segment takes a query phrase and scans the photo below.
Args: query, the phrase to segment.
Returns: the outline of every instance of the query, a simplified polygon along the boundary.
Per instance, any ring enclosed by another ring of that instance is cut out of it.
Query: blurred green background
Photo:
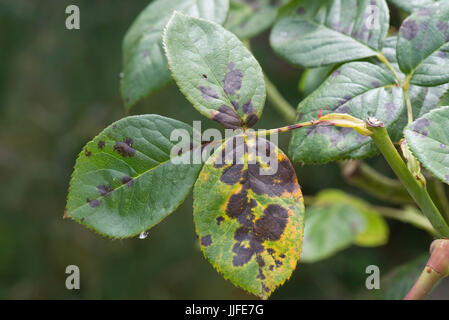
[[[117,0],[52,1],[0,0],[0,299],[230,299],[253,298],[223,279],[201,255],[194,232],[191,197],[174,213],[150,231],[148,239],[109,240],[97,235],[72,221],[62,219],[70,176],[75,160],[83,145],[110,123],[126,116],[119,93],[119,75],[121,71],[121,41],[127,29],[140,11],[148,4],[148,0],[121,1]],[[391,231],[389,243],[382,247],[369,249],[353,247],[325,261],[314,264],[299,264],[289,281],[272,295],[272,299],[345,299],[372,298],[373,294],[365,290],[366,265],[379,265],[382,276],[399,265],[427,251],[432,239],[424,232],[396,221],[388,221]],[[288,100],[295,106],[302,98],[297,85],[302,71],[289,66],[274,55],[269,47],[267,33],[252,40],[253,51],[262,66]],[[185,121],[203,120],[203,127],[219,127],[199,115],[173,84],[138,104],[131,114],[154,113]],[[313,195],[324,188],[338,188],[361,196],[358,191],[343,183],[337,164],[297,167],[297,173],[305,195]],[[81,271],[81,290],[71,292],[65,288],[65,267],[72,264],[79,266]],[[65,28],[65,7],[70,4],[78,4],[81,14],[81,29],[70,31]],[[273,128],[286,123],[268,104],[258,128]],[[368,161],[375,167],[391,175],[383,160],[378,158]],[[434,294],[434,298],[449,298],[446,282]],[[286,151],[289,137],[281,137],[280,146]],[[372,204],[377,201],[365,196]]]

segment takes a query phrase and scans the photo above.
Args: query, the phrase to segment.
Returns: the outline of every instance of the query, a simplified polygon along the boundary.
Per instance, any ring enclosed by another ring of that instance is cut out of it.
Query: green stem
[[[383,53],[378,53],[377,56],[378,59],[387,66],[390,71],[391,71],[398,82],[399,85],[403,84],[402,83],[402,81],[398,74],[394,68],[391,64],[390,62]]]
[[[408,87],[403,89],[404,95],[405,100],[406,104],[408,118],[408,122],[409,124],[413,122],[413,111],[409,94],[409,90],[408,86],[406,86]]]
[[[267,99],[271,104],[282,116],[288,123],[293,123],[296,119],[296,111],[282,95],[278,90],[275,85],[271,82],[267,76],[265,76],[265,81],[267,93]]]
[[[427,217],[434,228],[441,237],[449,238],[449,227],[430,197],[426,189],[410,172],[392,142],[385,127],[380,123],[376,123],[376,121],[368,119],[367,122],[369,128],[373,133],[371,137],[393,170],[409,193],[418,205],[426,217]]]
[[[419,213],[415,207],[411,207],[402,209],[394,209],[389,207],[377,206],[372,206],[373,210],[379,212],[382,216],[400,221],[402,222],[411,224],[418,228],[419,228],[428,232],[433,236],[436,236],[436,232],[430,223],[428,219]]]
[[[392,179],[381,174],[363,162],[358,160],[351,160],[346,162],[342,166],[342,175],[344,179],[348,184],[358,188],[375,197],[389,203],[398,204],[405,204],[414,203],[407,191],[398,180]]]
[[[440,209],[443,216],[448,224],[449,224],[449,202],[445,192],[444,185],[439,179],[435,178],[431,178],[430,180],[429,178],[429,191],[435,201],[438,208]]]

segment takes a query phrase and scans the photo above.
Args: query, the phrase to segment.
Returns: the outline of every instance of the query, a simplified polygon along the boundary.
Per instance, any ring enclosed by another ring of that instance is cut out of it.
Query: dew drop
[[[141,233],[140,232],[139,239],[143,239],[142,240],[147,238],[149,234],[149,233],[145,231]]]

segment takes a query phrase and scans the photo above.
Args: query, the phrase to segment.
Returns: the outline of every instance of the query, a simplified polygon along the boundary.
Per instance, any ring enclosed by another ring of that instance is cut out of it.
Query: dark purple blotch
[[[211,235],[207,235],[201,238],[201,245],[204,246],[210,246],[212,243]]]
[[[239,90],[241,89],[242,84],[243,74],[241,70],[235,69],[234,70],[235,65],[232,62],[228,64],[228,72],[226,73],[224,81],[223,81],[225,93],[232,96],[233,95]]]
[[[406,20],[402,25],[400,29],[402,36],[408,40],[410,40],[414,39],[417,35],[419,31],[419,27],[415,20],[408,19],[410,20]]]
[[[96,187],[101,196],[107,197],[108,196],[114,191],[114,189],[111,185],[107,184],[109,185],[99,185]]]
[[[113,150],[120,154],[121,156],[126,157],[132,157],[134,156],[136,152],[135,149],[132,148],[133,142],[134,141],[130,138],[126,138],[124,142],[116,142],[114,146]]]
[[[419,118],[421,119],[416,120],[413,126],[413,131],[420,134],[427,137],[428,133],[425,129],[430,125],[430,121],[428,119],[424,118]]]
[[[130,189],[134,184],[134,181],[132,177],[128,176],[124,176],[122,179],[122,184],[127,184]]]
[[[88,198],[87,197],[86,201],[90,206],[90,207],[94,208],[99,206],[100,205],[100,201],[97,199],[91,200]]]
[[[216,121],[222,125],[226,128],[232,129],[236,129],[242,127],[242,122],[240,118],[236,112],[231,108],[229,106],[223,105],[217,110],[218,112],[212,116],[212,120]]]
[[[212,87],[208,87],[200,86],[200,90],[202,94],[202,97],[206,100],[211,100],[212,98],[215,99],[219,99],[219,95],[218,94]]]

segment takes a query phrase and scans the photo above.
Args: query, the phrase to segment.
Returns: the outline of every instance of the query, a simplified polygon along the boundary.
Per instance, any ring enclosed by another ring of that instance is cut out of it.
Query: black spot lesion
[[[133,144],[133,140],[131,138],[127,138],[122,142],[116,142],[114,146],[113,150],[120,154],[121,156],[126,157],[132,157],[135,155],[136,151],[133,147],[132,149]]]
[[[91,151],[90,151],[87,149],[85,149],[85,155],[86,157],[90,157],[92,155]]]
[[[219,99],[219,95],[218,94],[212,87],[208,87],[200,86],[200,89],[202,96],[205,100],[218,99]]]
[[[225,78],[223,81],[223,88],[226,94],[232,96],[238,91],[241,89],[243,77],[243,73],[240,69],[235,69],[235,65],[232,61],[228,65],[228,71],[225,76]]]
[[[105,141],[100,140],[97,145],[100,150],[104,148],[105,146]]]
[[[108,185],[99,185],[96,187],[98,192],[101,194],[99,195],[106,197],[110,195],[114,190],[114,189],[111,185],[107,184]]]
[[[427,137],[428,133],[429,132],[425,129],[428,128],[430,126],[430,122],[428,119],[424,118],[419,118],[421,119],[416,120],[414,124],[413,125],[413,131]]]
[[[259,279],[265,279],[262,269],[265,264],[261,255],[266,249],[270,254],[271,248],[265,249],[264,241],[278,241],[284,232],[289,219],[288,210],[277,204],[270,204],[266,206],[261,215],[257,219],[254,213],[254,208],[261,206],[255,199],[251,197],[250,191],[256,195],[262,195],[271,197],[280,196],[287,192],[293,192],[298,188],[293,167],[286,157],[278,161],[278,169],[273,175],[262,175],[260,160],[253,163],[244,164],[232,162],[224,165],[214,165],[221,168],[225,167],[219,181],[229,185],[239,185],[236,192],[231,195],[225,207],[225,213],[229,218],[237,220],[239,226],[236,230],[234,236],[235,243],[232,249],[234,254],[232,264],[237,267],[246,265],[255,255],[259,266]],[[219,158],[221,163],[225,163],[231,159],[240,159],[236,151],[237,145],[246,152],[249,152],[245,141],[242,146],[235,141],[235,137],[226,143]],[[256,143],[258,154],[263,151],[269,157],[273,146],[267,141],[263,139],[257,139]],[[217,224],[223,221],[223,217],[217,217]]]
[[[97,199],[90,200],[89,198],[86,198],[86,202],[90,205],[90,207],[94,208],[99,206],[100,205],[100,201]]]
[[[126,185],[130,188],[133,187],[134,183],[134,179],[132,177],[125,175],[127,176],[122,177],[122,184],[128,184]]]
[[[211,245],[212,244],[212,240],[211,235],[207,235],[203,237],[202,236],[200,243],[201,241],[201,245],[206,247]]]
[[[224,217],[220,216],[216,218],[216,222],[219,227],[220,225],[224,220]]]
[[[235,110],[234,110],[230,107],[226,105],[222,105],[212,116],[212,120],[216,121],[222,125],[226,128],[231,129],[237,129],[242,127],[243,126],[243,122],[242,120],[236,112]]]

